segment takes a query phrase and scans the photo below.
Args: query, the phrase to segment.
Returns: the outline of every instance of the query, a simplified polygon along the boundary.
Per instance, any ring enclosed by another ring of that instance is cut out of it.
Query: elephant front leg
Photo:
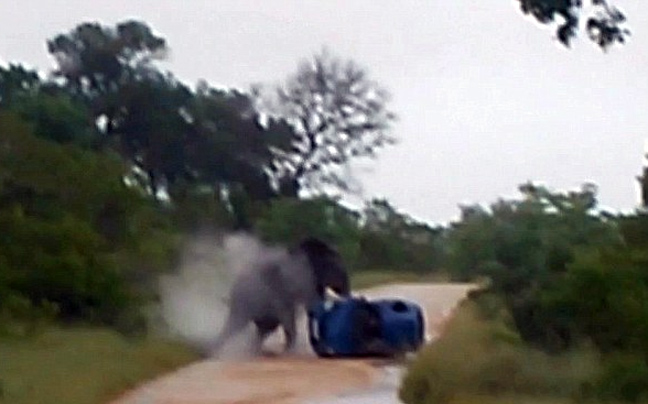
[[[267,317],[265,318],[255,320],[256,329],[256,333],[254,342],[253,349],[255,355],[265,355],[263,351],[263,345],[265,341],[270,334],[277,329],[280,324],[279,319]]]

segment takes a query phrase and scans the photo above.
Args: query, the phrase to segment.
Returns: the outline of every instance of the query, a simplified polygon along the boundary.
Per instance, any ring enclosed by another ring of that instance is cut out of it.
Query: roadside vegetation
[[[72,328],[50,327],[37,335],[27,338],[4,338],[0,340],[0,393],[0,402],[15,404],[65,404],[106,403],[143,380],[147,380],[195,360],[195,353],[180,344],[156,338],[145,338],[129,339],[111,329],[94,327],[76,327]]]
[[[349,162],[372,157],[398,140],[391,132],[396,116],[390,109],[388,92],[371,80],[365,68],[325,50],[304,61],[281,85],[242,90],[202,81],[191,87],[160,67],[171,45],[144,22],[129,20],[110,27],[87,21],[45,41],[55,66],[50,72],[34,71],[17,62],[0,67],[0,403],[103,403],[129,387],[196,359],[194,351],[154,333],[148,314],[158,299],[157,279],[176,268],[186,237],[206,229],[219,234],[244,230],[272,243],[291,243],[308,234],[336,244],[350,269],[354,289],[392,282],[441,281],[486,281],[486,289],[472,296],[439,344],[426,349],[412,366],[400,394],[407,404],[490,402],[566,402],[570,400],[645,401],[648,390],[648,217],[639,211],[623,217],[598,211],[595,186],[564,194],[528,183],[521,187],[521,200],[496,202],[488,210],[479,206],[463,207],[461,219],[447,226],[434,226],[409,216],[383,198],[369,198],[363,207],[350,208],[340,202],[341,192],[358,192],[361,187],[347,170]],[[588,19],[588,34],[603,49],[624,40],[623,19],[604,1],[591,4],[598,13]],[[520,2],[523,10],[545,24],[557,14],[570,17],[557,33],[566,45],[575,34],[581,8],[535,0]],[[644,196],[648,196],[648,177],[642,176]]]
[[[528,183],[520,187],[520,199],[501,200],[486,208],[479,206],[464,207],[461,219],[453,224],[447,239],[446,267],[454,280],[465,281],[481,279],[485,287],[472,294],[440,341],[422,352],[410,368],[400,392],[403,401],[408,404],[471,402],[562,402],[648,402],[648,249],[648,216],[640,210],[633,214],[618,216],[605,213],[598,208],[595,186],[585,185],[578,191],[558,192]]]
[[[404,402],[432,403],[527,402],[545,402],[550,403],[567,402],[581,393],[581,386],[595,375],[599,368],[598,357],[594,352],[584,348],[559,357],[555,357],[525,345],[518,335],[508,329],[503,320],[487,320],[480,315],[479,310],[473,302],[467,301],[459,307],[447,325],[444,334],[438,341],[424,350],[410,366],[409,372],[402,385],[400,394]]]

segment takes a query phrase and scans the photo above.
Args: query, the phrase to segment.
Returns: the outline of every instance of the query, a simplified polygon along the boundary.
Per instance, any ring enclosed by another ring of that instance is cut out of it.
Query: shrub
[[[629,402],[636,402],[648,400],[648,363],[645,358],[636,355],[626,354],[616,354],[605,360],[605,365],[602,374],[597,378],[593,384],[593,392],[597,398],[605,400],[621,400]]]
[[[598,368],[596,356],[585,350],[573,352],[559,356],[554,356],[526,347],[518,336],[500,321],[482,319],[473,302],[462,305],[450,322],[447,330],[441,339],[423,350],[409,367],[399,392],[400,399],[407,404],[439,404],[455,402],[463,397],[472,396],[577,397],[585,383],[593,377]]]

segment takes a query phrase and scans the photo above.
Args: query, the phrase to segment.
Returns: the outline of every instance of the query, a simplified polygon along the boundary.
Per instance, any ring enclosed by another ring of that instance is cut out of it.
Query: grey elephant
[[[256,335],[254,347],[256,353],[261,353],[263,342],[271,333],[282,327],[285,339],[284,351],[288,352],[294,349],[297,335],[296,322],[297,310],[299,306],[307,307],[325,297],[326,289],[330,289],[340,296],[348,296],[350,292],[350,284],[347,271],[340,254],[328,244],[318,239],[310,237],[303,240],[297,245],[278,256],[255,263],[238,274],[231,287],[229,298],[229,312],[222,330],[214,342],[209,348],[211,355],[217,356],[224,344],[252,323],[256,326]]]

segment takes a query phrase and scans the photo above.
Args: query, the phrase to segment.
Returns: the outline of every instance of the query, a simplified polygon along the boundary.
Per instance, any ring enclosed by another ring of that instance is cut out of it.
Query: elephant
[[[285,340],[284,352],[294,351],[297,334],[296,323],[297,307],[302,306],[308,307],[324,298],[328,288],[341,297],[350,296],[350,283],[347,271],[340,254],[326,242],[313,237],[309,237],[281,254],[255,263],[239,273],[234,280],[229,295],[229,311],[223,327],[210,348],[211,354],[216,356],[227,341],[242,331],[252,322],[256,327],[254,346],[255,353],[261,353],[264,340],[274,331],[281,326]]]

